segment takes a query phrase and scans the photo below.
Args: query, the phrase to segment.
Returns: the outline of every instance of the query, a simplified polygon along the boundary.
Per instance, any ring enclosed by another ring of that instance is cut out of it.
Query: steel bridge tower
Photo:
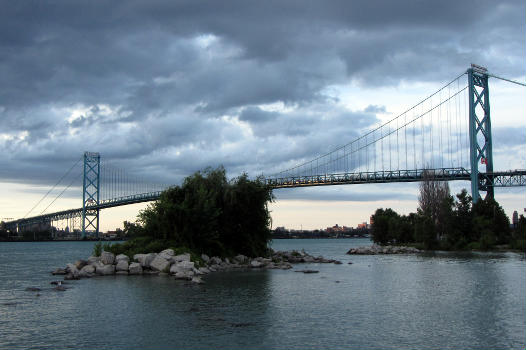
[[[86,237],[86,232],[95,232],[96,236],[99,237],[99,209],[90,209],[90,206],[97,205],[99,204],[100,186],[100,153],[86,152],[84,153],[83,190],[82,217],[82,238]]]
[[[473,203],[475,203],[481,198],[480,191],[486,191],[486,197],[494,198],[493,164],[492,143],[490,112],[488,79],[487,69],[473,64],[468,70],[469,119],[470,154],[471,176],[471,190]],[[485,166],[485,171],[482,172],[479,166]]]

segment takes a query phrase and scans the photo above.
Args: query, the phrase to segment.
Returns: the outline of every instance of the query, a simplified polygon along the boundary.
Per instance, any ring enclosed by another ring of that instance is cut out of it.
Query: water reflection
[[[21,349],[55,347],[77,349],[107,348],[122,349],[134,348],[149,349],[179,348],[250,349],[361,348],[519,348],[525,344],[526,282],[524,254],[508,253],[449,253],[443,252],[394,256],[349,256],[344,254],[350,247],[365,244],[357,240],[291,240],[273,243],[275,249],[304,249],[309,252],[354,263],[338,265],[315,264],[294,267],[319,270],[318,274],[304,274],[291,271],[241,271],[213,274],[206,277],[204,285],[193,285],[168,277],[120,276],[89,279],[71,282],[71,289],[61,293],[52,291],[50,270],[91,253],[91,245],[79,242],[66,242],[58,244],[29,244],[0,245],[0,348]],[[39,298],[24,289],[31,286],[42,288]]]

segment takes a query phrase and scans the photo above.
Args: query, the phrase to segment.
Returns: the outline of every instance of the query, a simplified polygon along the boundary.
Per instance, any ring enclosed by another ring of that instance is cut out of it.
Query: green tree
[[[246,173],[228,183],[224,168],[214,169],[209,168],[202,172],[198,172],[186,178],[181,186],[175,186],[163,192],[159,200],[149,206],[139,214],[139,221],[146,235],[158,240],[172,241],[175,245],[201,251],[208,254],[221,255],[237,253],[253,256],[266,254],[268,242],[271,238],[270,227],[270,215],[266,204],[273,199],[271,188],[266,185],[262,179],[249,180]]]
[[[398,229],[398,225],[399,215],[394,211],[390,208],[385,209],[381,208],[376,210],[375,214],[373,216],[373,223],[371,228],[371,232],[372,238],[374,242],[379,244],[384,245],[395,240],[394,232]]]
[[[484,237],[485,243],[490,244],[503,244],[511,242],[511,232],[509,219],[502,208],[493,198],[488,197],[478,201],[473,206],[473,234],[472,241],[480,240]]]

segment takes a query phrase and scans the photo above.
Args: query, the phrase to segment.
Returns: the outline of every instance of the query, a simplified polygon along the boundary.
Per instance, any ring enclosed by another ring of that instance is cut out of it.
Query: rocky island
[[[410,254],[419,253],[422,251],[414,247],[404,246],[394,246],[390,245],[382,246],[374,244],[373,245],[365,247],[352,248],[346,253],[352,255],[365,255],[388,254]]]
[[[271,251],[270,257],[262,257],[250,258],[241,254],[228,258],[212,257],[202,254],[199,261],[191,261],[191,255],[188,253],[176,255],[173,249],[165,249],[159,253],[135,254],[132,261],[126,254],[115,255],[110,252],[103,251],[100,256],[92,256],[85,260],[78,260],[73,263],[68,263],[65,268],[59,268],[52,272],[53,275],[64,275],[64,280],[71,280],[98,276],[121,275],[161,275],[172,276],[178,279],[190,281],[194,283],[203,283],[201,276],[217,271],[226,270],[259,268],[264,269],[291,269],[293,263],[328,263],[341,264],[341,262],[333,259],[326,259],[321,256],[315,257],[308,254],[303,251]]]

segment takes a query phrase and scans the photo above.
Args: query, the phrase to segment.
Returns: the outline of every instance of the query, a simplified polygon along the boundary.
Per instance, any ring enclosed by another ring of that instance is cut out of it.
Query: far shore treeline
[[[177,251],[190,251],[198,256],[203,253],[213,256],[225,256],[242,254],[253,257],[268,255],[268,243],[271,238],[271,219],[267,204],[273,200],[272,189],[260,178],[251,181],[246,174],[228,181],[223,166],[216,169],[208,168],[201,172],[197,172],[186,178],[181,186],[172,187],[162,193],[159,199],[140,212],[136,223],[125,223],[124,232],[133,239],[121,244],[105,245],[104,249],[117,254],[123,253],[132,256],[137,253],[156,252],[171,247]]]
[[[526,220],[522,214],[516,227],[510,227],[510,222],[501,206],[492,198],[479,199],[474,205],[470,196],[464,188],[455,198],[451,196],[447,182],[436,181],[430,174],[424,176],[424,181],[420,184],[418,212],[407,215],[400,215],[391,209],[377,209],[372,218],[372,226],[371,235],[374,242],[382,245],[391,244],[411,244],[421,249],[432,250],[488,250],[496,247],[526,250]]]

